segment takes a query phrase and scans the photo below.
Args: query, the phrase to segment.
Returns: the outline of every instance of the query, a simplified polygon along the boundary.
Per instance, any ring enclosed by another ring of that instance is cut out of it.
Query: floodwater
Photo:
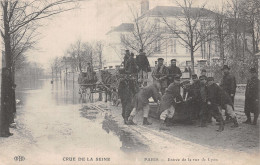
[[[23,136],[29,139],[32,145],[25,149],[28,159],[34,159],[31,156],[32,152],[49,157],[59,161],[66,157],[74,156],[75,157],[109,157],[112,159],[120,159],[129,157],[129,153],[137,154],[141,152],[145,152],[149,151],[149,147],[143,144],[132,134],[122,129],[109,113],[92,108],[88,102],[81,99],[78,93],[78,84],[69,81],[67,82],[55,80],[53,84],[51,84],[50,80],[37,80],[33,81],[29,81],[17,82],[16,97],[20,102],[17,108],[17,128],[22,135]]]

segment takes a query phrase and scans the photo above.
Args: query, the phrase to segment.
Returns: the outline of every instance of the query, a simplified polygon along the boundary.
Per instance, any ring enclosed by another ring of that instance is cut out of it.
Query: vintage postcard
[[[22,0],[0,0],[1,64],[0,165],[86,165],[91,164],[110,165],[141,165],[145,164],[198,165],[258,165],[260,160],[259,139],[259,128],[260,58],[260,0]]]

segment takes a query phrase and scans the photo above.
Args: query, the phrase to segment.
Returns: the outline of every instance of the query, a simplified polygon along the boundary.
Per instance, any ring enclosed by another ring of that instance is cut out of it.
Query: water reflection
[[[102,123],[102,127],[108,134],[111,133],[119,137],[120,141],[122,142],[122,146],[120,148],[122,151],[127,152],[145,152],[149,151],[149,147],[146,145],[140,142],[133,134],[122,129],[115,120],[113,120],[111,115],[105,115],[104,119]]]

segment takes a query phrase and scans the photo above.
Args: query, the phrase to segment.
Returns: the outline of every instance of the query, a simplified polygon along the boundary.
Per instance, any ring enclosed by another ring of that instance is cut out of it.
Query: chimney
[[[142,15],[147,11],[149,10],[149,0],[142,0],[141,3],[141,15]]]

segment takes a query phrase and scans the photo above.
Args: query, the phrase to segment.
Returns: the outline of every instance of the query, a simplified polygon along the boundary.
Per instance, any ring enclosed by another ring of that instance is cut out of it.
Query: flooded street
[[[52,84],[47,80],[38,80],[36,81],[27,81],[17,82],[16,97],[20,101],[17,105],[17,119],[16,117],[17,128],[11,129],[14,135],[8,138],[0,138],[0,149],[6,151],[0,153],[0,165],[13,164],[76,164],[123,164],[140,164],[149,163],[158,164],[162,163],[171,164],[177,162],[187,165],[186,160],[191,160],[193,164],[244,164],[247,162],[254,162],[258,160],[259,152],[259,126],[255,127],[241,124],[239,128],[234,129],[227,125],[222,133],[215,132],[216,125],[212,124],[205,128],[201,128],[194,125],[176,125],[170,128],[170,131],[159,131],[159,124],[158,120],[150,118],[153,124],[150,126],[142,126],[142,114],[137,115],[136,119],[137,125],[133,126],[124,125],[121,115],[121,107],[116,107],[102,101],[92,103],[87,100],[82,100],[78,92],[78,84],[72,82],[56,81]],[[94,99],[99,98],[96,94]],[[238,161],[234,161],[235,156]]]
[[[21,148],[16,148],[16,151],[12,151],[19,155],[23,155],[29,162],[36,160],[47,158],[52,161],[56,161],[65,163],[73,158],[95,158],[114,159],[129,158],[129,152],[135,153],[148,151],[150,148],[141,143],[130,133],[124,131],[118,126],[117,122],[113,120],[109,112],[103,112],[93,108],[86,103],[83,104],[78,93],[78,84],[74,84],[71,82],[65,83],[61,81],[55,81],[52,85],[49,80],[39,80],[36,82],[18,82],[16,98],[20,100],[20,105],[17,106],[17,129],[21,135],[26,138],[30,144],[26,144]],[[15,133],[10,139],[17,136]]]

